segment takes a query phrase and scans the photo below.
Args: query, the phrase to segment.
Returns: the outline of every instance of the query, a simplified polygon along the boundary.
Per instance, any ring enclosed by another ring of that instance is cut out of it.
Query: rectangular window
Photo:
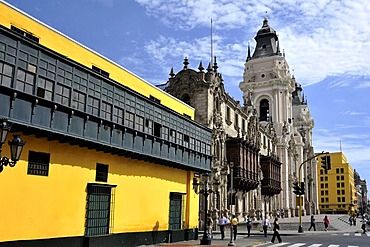
[[[13,73],[13,66],[11,66],[7,64],[0,62],[0,84],[2,85],[10,88],[12,83],[11,84]]]
[[[337,199],[337,202],[341,202],[341,198],[339,196]]]
[[[169,220],[169,230],[175,230],[182,229],[182,222],[184,218],[184,205],[185,203],[184,198],[185,198],[184,194],[172,192],[171,191],[170,195]]]
[[[86,98],[85,94],[82,93],[77,91],[73,91],[72,103],[72,107],[76,109],[81,111],[85,111],[85,98]]]
[[[323,188],[324,188],[324,184],[321,184],[320,187]]]
[[[100,182],[107,182],[108,178],[108,170],[109,166],[104,164],[101,164],[97,163],[96,166],[96,176],[95,181]]]
[[[123,109],[115,107],[113,109],[113,122],[114,122],[121,125],[123,124],[124,113]]]
[[[180,145],[183,145],[183,134],[178,132],[177,133],[176,143]]]
[[[336,176],[336,180],[340,180],[340,176]]]
[[[328,194],[328,190],[325,190],[325,194],[327,197]]]
[[[169,136],[169,129],[166,127],[162,127],[162,136],[161,137],[162,139],[167,141]]]
[[[239,117],[237,113],[236,112],[234,116],[235,120],[234,123],[235,129],[238,129],[239,121]]]
[[[345,195],[345,190],[342,190],[342,195]]]
[[[158,123],[154,122],[154,134],[153,132],[154,136],[159,137],[161,136],[161,125]]]
[[[342,202],[345,202],[345,197],[342,197]]]
[[[19,69],[17,70],[16,81],[16,89],[30,94],[33,94],[34,85],[35,81],[35,75],[29,72]]]
[[[337,188],[340,188],[340,183],[337,183]]]
[[[85,236],[98,236],[111,234],[113,226],[113,217],[115,190],[115,186],[108,185],[94,184],[89,183],[87,186],[87,198],[85,226]]]
[[[336,172],[337,174],[340,173],[340,169],[338,168],[336,168]]]
[[[328,184],[326,182],[325,184],[325,188],[328,188]]]
[[[324,191],[321,191],[321,196],[324,196]]]
[[[96,116],[99,116],[99,110],[100,100],[97,98],[95,98],[90,96],[88,97],[87,112],[89,113]]]
[[[344,182],[341,183],[341,184],[342,189],[343,188],[345,187]]]
[[[136,116],[135,119],[135,129],[141,132],[145,131],[144,130],[144,118],[139,116]]]
[[[325,177],[325,181],[328,181],[328,177],[326,175]]]
[[[134,114],[130,112],[126,112],[125,117],[125,121],[124,125],[129,128],[133,129],[134,127]]]
[[[146,119],[145,122],[145,132],[149,134],[149,135],[153,135],[153,121],[152,121],[148,119]]]
[[[27,174],[31,175],[48,176],[50,159],[50,154],[48,153],[39,152],[29,151],[28,164],[28,169]]]
[[[228,107],[226,107],[226,120],[229,121],[230,121],[230,108]]]
[[[175,143],[176,141],[176,131],[172,129],[170,129],[170,136],[168,137],[170,137],[169,141]]]
[[[340,168],[342,174],[343,172],[344,174],[344,168]]]
[[[101,116],[102,118],[107,120],[111,120],[112,105],[106,102],[103,102],[102,100],[101,111]]]
[[[344,176],[341,176],[341,180],[344,180]]]
[[[187,147],[188,149],[189,145],[190,137],[188,135],[184,134],[184,142],[183,142],[185,147]]]
[[[62,104],[66,106],[69,106],[69,102],[70,94],[71,89],[63,85],[57,84],[55,90],[55,101],[58,103]]]
[[[242,122],[242,131],[245,132],[245,119],[243,119]]]
[[[339,190],[337,190],[337,195],[340,195],[341,193],[341,191]]]
[[[54,84],[52,81],[45,79],[41,77],[38,78],[37,92],[37,96],[51,101],[52,99]]]

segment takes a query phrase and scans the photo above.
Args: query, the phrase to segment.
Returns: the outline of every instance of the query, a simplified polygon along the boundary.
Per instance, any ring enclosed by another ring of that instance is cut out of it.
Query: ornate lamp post
[[[208,226],[208,196],[213,193],[218,193],[218,190],[220,183],[218,180],[214,181],[213,183],[209,182],[209,175],[210,174],[206,173],[202,175],[203,177],[203,181],[198,182],[197,179],[193,180],[193,188],[196,194],[200,194],[204,195],[205,214],[204,215],[204,230],[202,239],[200,241],[200,245],[211,245],[211,238]],[[213,188],[208,188],[213,185]]]
[[[233,171],[234,163],[232,162],[229,163],[230,171],[230,193],[230,214],[231,216],[232,217],[233,213],[232,211],[232,207],[233,191]],[[230,223],[230,241],[228,245],[229,246],[235,246],[235,243],[233,241],[233,232],[232,219],[233,218],[231,218]]]
[[[25,145],[25,142],[21,140],[19,135],[13,135],[13,140],[7,142],[10,146],[10,152],[11,154],[10,159],[6,157],[2,157],[2,147],[6,140],[8,133],[11,129],[11,125],[4,119],[0,119],[0,174],[3,170],[3,167],[9,165],[10,167],[14,167],[19,159],[24,145]]]

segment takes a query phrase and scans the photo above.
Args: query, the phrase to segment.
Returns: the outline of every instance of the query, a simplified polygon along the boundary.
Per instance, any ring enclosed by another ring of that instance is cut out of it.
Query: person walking
[[[278,240],[280,244],[282,241],[279,231],[280,230],[280,226],[278,220],[278,218],[276,217],[273,224],[273,236],[271,240],[272,243],[274,243],[276,237]]]
[[[221,239],[224,239],[225,237],[225,225],[227,224],[227,220],[223,213],[222,212],[218,220],[218,224],[220,229],[221,235]]]
[[[361,229],[363,230],[363,233],[366,233],[366,228],[367,220],[365,216],[363,216]]]
[[[353,216],[353,225],[356,226],[357,215],[354,213]]]
[[[264,235],[266,238],[267,236],[267,232],[268,228],[271,228],[271,225],[269,219],[268,220],[267,215],[265,215],[265,220],[264,218],[261,224],[263,229]]]
[[[232,215],[231,226],[233,227],[232,231],[233,229],[233,236],[235,242],[237,235],[237,230],[238,220],[235,215]]]
[[[310,222],[311,224],[308,230],[309,232],[311,229],[311,228],[315,229],[313,230],[316,231],[315,220],[315,219],[314,215],[311,215]]]
[[[328,231],[328,227],[330,223],[330,222],[327,216],[325,215],[324,219],[323,219],[325,231]]]
[[[247,228],[247,237],[250,237],[250,232],[252,225],[252,220],[250,216],[248,214],[246,222]]]

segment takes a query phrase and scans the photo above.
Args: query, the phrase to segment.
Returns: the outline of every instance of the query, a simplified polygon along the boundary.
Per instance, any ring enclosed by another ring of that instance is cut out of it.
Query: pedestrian
[[[208,235],[211,239],[213,238],[213,234],[212,230],[213,226],[213,220],[210,214],[208,214],[207,221],[207,225]]]
[[[356,222],[357,216],[354,212],[353,219],[353,225],[356,226]]]
[[[271,228],[271,225],[269,219],[268,220],[267,215],[265,215],[265,220],[264,218],[261,224],[263,229],[264,235],[266,238],[267,236],[267,232],[268,228]]]
[[[284,217],[284,209],[281,209],[281,215],[283,219]]]
[[[234,241],[236,240],[237,232],[238,219],[237,218],[235,215],[232,215],[231,226],[232,224],[232,229],[233,233]]]
[[[330,222],[327,216],[325,215],[324,219],[323,219],[325,231],[328,231],[328,227],[330,223]]]
[[[351,214],[349,217],[349,223],[351,227],[353,223],[353,217]]]
[[[250,237],[250,232],[252,225],[252,220],[250,216],[248,214],[246,222],[247,226],[247,237]]]
[[[227,220],[223,213],[222,212],[218,220],[218,224],[220,229],[221,235],[221,239],[224,239],[225,237],[225,225],[227,224]]]
[[[363,231],[363,233],[366,233],[366,228],[367,220],[365,216],[363,216],[362,222],[362,226],[361,227]]]
[[[278,240],[280,244],[282,241],[281,237],[279,232],[280,228],[278,220],[278,218],[276,217],[273,224],[273,236],[271,240],[272,243],[274,243],[276,237]]]
[[[315,219],[314,215],[311,215],[310,222],[311,224],[308,230],[309,232],[311,229],[311,228],[315,229],[313,230],[316,231],[315,220]]]

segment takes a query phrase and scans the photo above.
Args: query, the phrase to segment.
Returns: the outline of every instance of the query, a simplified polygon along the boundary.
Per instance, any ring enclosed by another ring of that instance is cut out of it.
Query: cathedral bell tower
[[[290,72],[289,67],[284,55],[280,51],[278,35],[274,29],[270,26],[265,16],[262,27],[258,31],[255,37],[256,44],[252,57],[249,44],[248,46],[248,52],[243,75],[243,81],[238,85],[243,92],[243,97],[244,103],[251,102],[258,114],[259,120],[262,126],[273,124],[276,132],[277,146],[277,155],[281,163],[281,186],[282,190],[279,196],[279,205],[285,209],[286,215],[290,215],[295,207],[295,196],[291,191],[291,183],[289,175],[295,173],[295,166],[299,165],[300,160],[299,156],[295,155],[295,162],[292,162],[290,157],[294,157],[289,153],[289,139],[294,138],[292,103],[292,94],[295,90],[295,81]]]

